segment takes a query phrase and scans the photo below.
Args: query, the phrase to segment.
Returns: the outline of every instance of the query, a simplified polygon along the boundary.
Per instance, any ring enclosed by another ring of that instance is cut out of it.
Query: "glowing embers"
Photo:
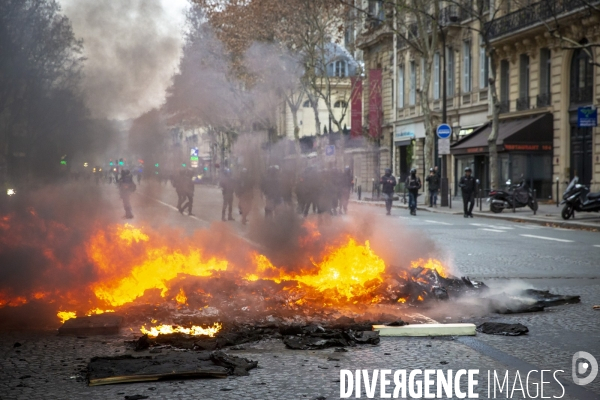
[[[57,317],[61,320],[61,323],[63,323],[68,320],[74,318],[76,318],[76,312],[66,311],[60,311],[57,313]]]
[[[174,279],[180,274],[185,274],[198,277],[212,276],[213,271],[223,271],[227,269],[228,261],[212,257],[205,259],[202,250],[190,244],[175,247],[168,242],[167,238],[146,235],[141,230],[130,225],[126,225],[106,232],[100,232],[93,237],[88,247],[89,255],[99,269],[100,281],[92,285],[92,289],[97,298],[107,302],[113,307],[129,303],[142,296],[147,289],[156,289],[160,291],[160,295],[164,297],[169,289],[168,282]]]
[[[160,325],[148,328],[147,330],[145,326],[140,327],[140,331],[144,334],[146,334],[151,337],[155,337],[160,334],[164,335],[166,334],[181,333],[194,336],[204,336],[213,337],[220,331],[222,327],[221,323],[216,322],[211,326],[204,327],[200,326],[191,326],[190,328],[186,328],[181,326],[173,325]]]

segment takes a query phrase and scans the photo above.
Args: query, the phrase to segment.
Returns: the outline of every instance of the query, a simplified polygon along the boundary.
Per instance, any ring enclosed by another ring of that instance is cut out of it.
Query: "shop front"
[[[502,185],[509,180],[514,184],[524,180],[528,186],[536,190],[539,199],[552,197],[552,161],[553,117],[548,113],[529,117],[508,119],[500,121],[497,143],[498,157],[499,178]],[[451,152],[455,159],[455,193],[460,193],[458,182],[466,167],[471,167],[474,175],[481,181],[481,187],[486,192],[490,189],[488,136],[491,132],[491,122],[474,131],[470,136],[459,140],[451,146]]]
[[[394,174],[403,182],[409,174],[411,167],[414,163],[416,156],[415,152],[416,148],[415,144],[415,140],[424,138],[425,134],[423,123],[413,123],[409,124],[396,126],[394,132]]]

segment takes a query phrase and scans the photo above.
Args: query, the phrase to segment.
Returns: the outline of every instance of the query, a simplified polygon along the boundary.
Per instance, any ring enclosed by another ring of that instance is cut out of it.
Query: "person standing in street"
[[[242,217],[242,224],[246,225],[247,221],[247,217],[251,211],[253,200],[253,194],[254,188],[249,174],[247,168],[243,168],[240,175],[236,185],[236,194],[238,198],[238,204],[240,213]]]
[[[347,214],[349,200],[352,189],[353,183],[353,175],[350,166],[346,166],[343,173],[340,176],[340,213]]]
[[[433,168],[431,168],[429,175],[426,179],[427,184],[428,182],[429,200],[429,207],[437,207],[437,197],[439,189],[440,180],[439,176]]]
[[[397,183],[396,178],[392,174],[391,169],[387,168],[384,175],[380,179],[380,183],[382,186],[382,192],[385,200],[386,208],[386,215],[391,215],[392,204],[393,204],[394,189]]]
[[[187,207],[189,216],[193,216],[192,210],[194,194],[195,186],[194,182],[192,179],[191,173],[187,171],[183,171],[182,180],[180,184],[182,189],[183,198],[187,200],[179,209],[182,216]]]
[[[475,200],[475,194],[477,181],[472,175],[472,171],[470,167],[465,167],[465,175],[460,179],[459,184],[460,189],[461,187],[463,201],[464,213],[464,218],[473,218],[472,211],[474,206]]]
[[[223,200],[222,213],[222,221],[234,221],[232,214],[234,192],[235,190],[235,182],[231,175],[231,172],[229,168],[225,168],[219,184],[222,189]],[[227,214],[227,220],[226,217],[226,212]]]
[[[417,202],[418,192],[422,185],[420,179],[416,174],[416,169],[414,168],[410,170],[410,175],[406,178],[405,186],[408,192],[409,196],[409,206],[410,214],[416,216]]]
[[[118,187],[120,196],[123,202],[125,213],[125,218],[130,219],[134,218],[130,202],[130,195],[136,190],[136,186],[134,182],[131,174],[129,170],[125,169],[122,170],[120,179],[117,182]]]

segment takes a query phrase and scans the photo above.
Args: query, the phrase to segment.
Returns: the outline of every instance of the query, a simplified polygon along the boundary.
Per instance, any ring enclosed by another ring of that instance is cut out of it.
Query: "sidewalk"
[[[483,197],[481,207],[478,202],[473,211],[474,216],[513,221],[568,228],[572,228],[594,230],[600,230],[600,213],[576,213],[575,218],[567,221],[562,219],[561,214],[562,206],[556,207],[556,203],[547,204],[549,203],[540,204],[535,216],[529,207],[516,209],[514,214],[512,210],[505,210],[501,213],[496,214],[490,211],[489,203]],[[438,206],[437,208],[426,206],[423,202],[426,196],[420,195],[417,201],[417,210],[424,211],[462,216],[463,212],[463,207],[462,198],[458,197],[452,199],[452,208]],[[354,198],[349,201],[355,203],[384,207],[384,200],[376,201],[360,201]],[[398,200],[394,201],[393,208],[407,209],[408,205],[404,203],[401,193]]]

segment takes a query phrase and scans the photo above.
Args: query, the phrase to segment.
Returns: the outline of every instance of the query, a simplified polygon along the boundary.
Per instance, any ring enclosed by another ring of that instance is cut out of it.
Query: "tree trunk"
[[[424,142],[424,158],[423,165],[424,171],[422,171],[424,179],[427,175],[429,170],[435,163],[434,156],[434,144],[435,138],[432,118],[431,115],[431,110],[428,95],[428,90],[431,80],[431,73],[426,72],[431,70],[431,62],[427,59],[425,59],[424,68],[425,70],[423,86],[419,92],[419,97],[422,109],[422,112],[424,120],[425,135]]]
[[[498,95],[496,85],[497,80],[496,76],[497,68],[493,51],[490,55],[490,76],[489,81],[492,103],[492,127],[491,132],[488,138],[489,158],[490,182],[490,188],[495,189],[499,189],[498,160],[497,142],[499,127],[500,101]]]

